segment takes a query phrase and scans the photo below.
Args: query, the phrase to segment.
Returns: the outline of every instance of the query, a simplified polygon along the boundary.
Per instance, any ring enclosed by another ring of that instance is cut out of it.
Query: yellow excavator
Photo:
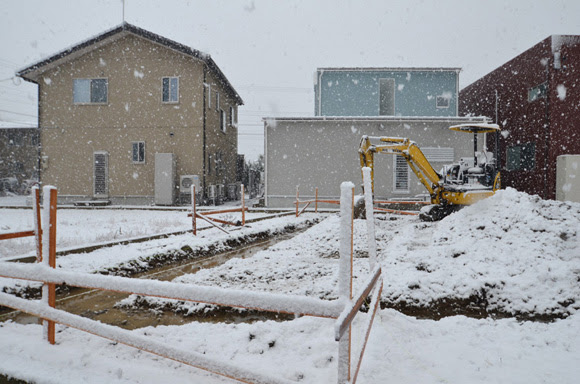
[[[372,187],[374,195],[374,153],[391,154],[402,156],[429,193],[431,200],[431,205],[423,208],[420,213],[420,219],[424,221],[436,221],[441,219],[461,208],[493,195],[501,186],[500,173],[492,156],[485,151],[477,153],[477,133],[497,133],[500,129],[497,124],[485,124],[463,124],[450,127],[451,130],[462,132],[473,133],[474,137],[474,156],[470,158],[462,158],[459,163],[449,165],[444,167],[441,172],[437,172],[429,162],[417,144],[408,138],[362,136],[359,151],[361,167],[370,167]]]

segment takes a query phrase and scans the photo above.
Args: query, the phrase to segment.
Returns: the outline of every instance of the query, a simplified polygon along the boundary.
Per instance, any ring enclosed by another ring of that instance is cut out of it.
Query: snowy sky
[[[424,0],[420,1],[392,0],[306,0],[302,1],[270,0],[156,0],[125,0],[125,21],[210,54],[246,102],[239,112],[240,129],[239,152],[254,160],[263,150],[263,125],[260,119],[265,116],[313,116],[313,74],[317,67],[357,66],[366,67],[461,67],[460,86],[464,87],[550,35],[557,34],[580,34],[580,2],[576,0],[528,1]],[[123,19],[122,0],[3,0],[0,4],[0,124],[36,121],[36,86],[23,82],[17,86],[12,78],[15,71],[120,24]]]

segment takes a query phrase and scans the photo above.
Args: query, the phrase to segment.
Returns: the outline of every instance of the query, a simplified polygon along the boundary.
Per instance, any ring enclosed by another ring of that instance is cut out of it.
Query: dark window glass
[[[534,169],[535,165],[535,143],[525,143],[527,144],[518,145],[507,148],[507,162],[506,166],[508,170],[530,170]]]

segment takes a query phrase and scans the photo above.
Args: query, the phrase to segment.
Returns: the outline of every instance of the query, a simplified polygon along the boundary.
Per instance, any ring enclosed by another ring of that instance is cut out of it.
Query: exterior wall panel
[[[315,87],[316,116],[380,116],[380,79],[395,79],[395,105],[394,116],[457,116],[458,70],[435,69],[431,70],[411,69],[407,70],[337,69],[319,69],[317,75],[317,83]],[[449,106],[445,108],[437,108],[436,102],[437,96],[444,96],[449,97]]]

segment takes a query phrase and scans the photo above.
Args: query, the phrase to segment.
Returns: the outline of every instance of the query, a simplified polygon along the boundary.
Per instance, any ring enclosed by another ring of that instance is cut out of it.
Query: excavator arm
[[[361,139],[359,148],[359,152],[361,167],[369,167],[371,170],[371,177],[373,192],[374,190],[374,153],[396,154],[403,157],[413,172],[428,191],[434,204],[439,203],[439,193],[442,177],[435,171],[418,146],[412,141],[407,138],[389,137],[373,137],[364,135]]]

